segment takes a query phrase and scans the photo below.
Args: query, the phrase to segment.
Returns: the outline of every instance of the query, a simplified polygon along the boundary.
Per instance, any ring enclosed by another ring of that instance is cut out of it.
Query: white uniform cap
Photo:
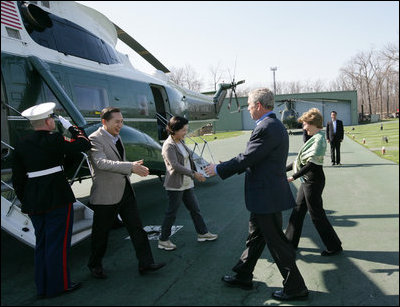
[[[42,103],[29,108],[22,112],[22,115],[32,121],[37,120],[48,118],[51,113],[52,115],[54,107],[55,109],[56,104],[53,102],[45,102],[47,103]]]

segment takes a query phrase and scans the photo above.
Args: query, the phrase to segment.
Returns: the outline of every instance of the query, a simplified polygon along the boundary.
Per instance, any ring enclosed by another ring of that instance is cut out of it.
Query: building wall
[[[338,119],[342,120],[345,125],[358,125],[357,106],[357,91],[338,91],[336,92],[301,93],[297,94],[276,95],[274,112],[276,113],[278,118],[281,118],[281,114],[285,107],[283,100],[290,99],[295,100],[295,110],[299,115],[313,107],[319,108],[324,118],[324,127],[330,119],[330,114],[333,109],[338,113]],[[237,112],[237,108],[236,101],[232,100],[231,110],[226,109],[230,99],[226,99],[222,107],[219,116],[219,120],[215,122],[215,131],[248,130],[254,129],[256,123],[251,118],[247,110],[247,97],[240,97],[239,101],[241,108],[241,112]]]

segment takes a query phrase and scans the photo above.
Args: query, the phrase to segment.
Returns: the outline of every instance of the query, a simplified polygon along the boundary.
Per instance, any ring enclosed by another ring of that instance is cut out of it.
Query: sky
[[[210,68],[218,65],[225,73],[222,81],[229,82],[234,75],[236,80],[246,79],[246,87],[273,86],[273,73],[270,68],[277,67],[275,77],[277,82],[290,82],[294,81],[311,82],[318,80],[329,82],[339,77],[340,69],[358,53],[372,49],[381,50],[389,43],[399,45],[399,1],[324,1],[320,2],[264,1],[100,1],[76,1],[101,12],[134,38],[168,68],[180,68],[190,65],[196,72],[204,84],[202,90],[212,89],[212,80]],[[154,68],[123,43],[117,43],[117,50],[128,55],[134,67],[148,73],[152,72]]]

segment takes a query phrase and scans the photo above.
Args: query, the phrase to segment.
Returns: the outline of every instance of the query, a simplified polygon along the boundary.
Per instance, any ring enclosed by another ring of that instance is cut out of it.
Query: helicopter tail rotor
[[[234,93],[234,96],[236,101],[237,107],[237,112],[240,112],[240,106],[236,91],[237,84],[238,85],[242,84],[246,81],[245,80],[241,80],[241,81],[236,82],[235,83],[234,78],[231,83],[229,88],[231,89],[230,94],[230,96],[228,106],[229,111],[231,108],[232,97]]]

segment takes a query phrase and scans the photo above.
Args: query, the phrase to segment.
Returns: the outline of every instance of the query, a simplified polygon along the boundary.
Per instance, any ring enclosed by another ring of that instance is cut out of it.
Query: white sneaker
[[[176,245],[171,242],[170,240],[165,241],[159,240],[158,243],[158,247],[159,249],[170,250],[174,250],[176,249]]]
[[[198,240],[198,242],[211,241],[215,240],[219,237],[218,236],[217,234],[213,234],[209,232],[205,233],[207,234],[198,234],[197,242]]]

